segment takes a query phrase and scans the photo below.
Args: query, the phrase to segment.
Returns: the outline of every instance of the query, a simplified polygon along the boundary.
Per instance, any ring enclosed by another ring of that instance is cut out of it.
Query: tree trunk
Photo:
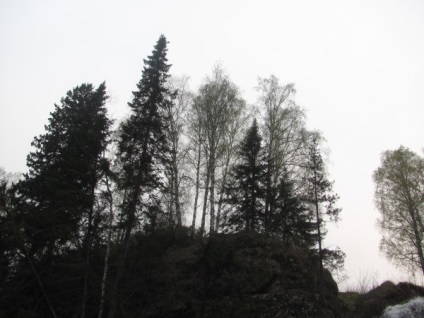
[[[29,255],[25,247],[23,247],[24,252],[27,258],[31,268],[33,272],[36,277],[38,284],[41,290],[44,297],[51,312],[53,317],[56,318],[57,318],[57,316],[54,309],[46,292],[43,285],[40,277],[37,272]]]
[[[91,192],[91,205],[89,210],[87,230],[86,243],[86,255],[85,266],[84,281],[83,294],[81,306],[81,318],[85,318],[86,305],[87,301],[88,293],[88,283],[90,264],[91,253],[92,237],[92,227],[94,210],[95,192],[95,186],[97,182],[93,181]]]
[[[124,273],[124,269],[129,248],[130,242],[131,232],[133,225],[132,225],[135,219],[135,215],[130,215],[128,221],[125,231],[123,246],[124,246],[124,251],[121,255],[120,259],[119,259],[117,275],[114,284],[112,292],[111,302],[110,309],[108,317],[110,318],[114,318],[116,314],[117,307],[118,301],[118,294],[119,284],[122,277]]]
[[[195,231],[196,219],[197,211],[198,205],[197,207],[198,201],[200,182],[200,173],[201,153],[201,144],[199,143],[197,160],[196,169],[196,177],[195,192],[195,196],[193,214],[193,219],[192,223],[191,236],[194,237]]]
[[[210,205],[210,235],[213,235],[214,231],[215,215],[215,163],[214,152],[210,154],[212,155],[211,162],[210,172],[211,176]]]
[[[110,188],[107,176],[106,177],[106,185],[109,204],[109,222],[108,226],[109,226],[108,232],[106,253],[104,263],[104,268],[101,285],[101,292],[99,310],[98,318],[102,318],[103,316],[104,305],[106,286],[107,277],[109,262],[109,258],[111,246],[112,231],[113,213],[113,199],[112,192]]]
[[[264,227],[264,231],[267,235],[269,231],[270,213],[271,190],[271,162],[270,155],[268,155],[267,169],[266,176],[266,191],[265,198]]]
[[[125,229],[123,247],[124,245],[124,251],[121,256],[118,265],[117,275],[112,292],[110,311],[109,312],[108,318],[115,318],[118,300],[118,290],[121,278],[124,273],[124,269],[129,248],[130,242],[131,232],[133,228],[136,218],[136,213],[137,205],[139,198],[141,194],[141,190],[143,169],[143,165],[139,163],[137,171],[138,172],[135,187],[134,185],[132,196],[130,199],[126,213],[128,216]],[[143,144],[143,150],[140,162],[145,162],[147,151],[147,140],[145,140]],[[150,134],[150,127],[149,127],[146,135],[149,136]]]
[[[218,205],[216,220],[216,228],[215,226],[216,231],[220,231],[219,230],[221,219],[221,212],[223,199],[223,195],[225,190],[226,182],[226,180],[228,173],[230,158],[230,156],[228,156],[224,169],[222,180],[220,188],[220,194],[219,198]]]
[[[323,274],[323,262],[322,247],[321,226],[321,222],[319,210],[318,194],[317,183],[317,173],[316,168],[314,168],[314,201],[316,214],[317,228],[318,242],[318,246],[319,268],[319,288],[322,300],[324,297]],[[317,164],[314,156],[314,167],[316,167]]]
[[[182,217],[180,208],[179,193],[179,185],[178,168],[176,155],[175,154],[174,165],[174,193],[175,211],[177,219],[177,225],[181,227],[182,225]]]
[[[210,176],[209,161],[207,164],[206,174],[205,189],[203,204],[203,207],[201,223],[200,234],[201,238],[203,236],[205,229],[205,222],[206,218],[207,204],[209,189],[209,180]]]
[[[412,220],[412,225],[414,233],[415,240],[415,244],[417,249],[417,253],[419,258],[420,264],[421,269],[424,275],[424,254],[422,246],[422,242],[421,237],[422,235],[418,228],[417,216],[415,215],[413,207],[411,206],[411,202],[408,202],[408,210]]]
[[[169,198],[167,202],[167,206],[169,214],[168,216],[169,220],[169,225],[172,226],[175,224],[174,221],[174,195],[175,191],[174,186],[174,175],[173,166],[170,170],[170,175],[169,182],[168,187],[169,185]]]

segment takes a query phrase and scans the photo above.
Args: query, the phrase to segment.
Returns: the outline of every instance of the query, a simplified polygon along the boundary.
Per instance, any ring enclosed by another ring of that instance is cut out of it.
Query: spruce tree
[[[315,214],[316,238],[318,246],[318,254],[320,270],[320,285],[321,293],[323,293],[323,274],[324,250],[322,245],[325,234],[325,223],[327,220],[332,221],[338,221],[341,209],[336,207],[336,202],[338,199],[338,195],[332,192],[333,182],[330,182],[327,178],[326,168],[321,153],[319,146],[319,135],[313,134],[309,147],[306,169],[306,181],[307,187],[306,202],[309,204],[311,212]]]
[[[307,208],[303,203],[300,195],[296,194],[294,183],[290,178],[287,170],[285,170],[277,188],[278,192],[275,201],[275,212],[270,223],[270,232],[275,235],[281,238],[284,245],[290,244],[294,244],[303,248],[310,248],[314,246],[315,238],[313,233],[315,228],[310,211]]]
[[[123,170],[120,177],[119,186],[125,193],[121,208],[121,225],[124,233],[121,245],[122,249],[112,296],[109,317],[115,317],[117,306],[117,294],[120,281],[123,275],[130,240],[131,232],[137,224],[137,221],[143,218],[151,230],[155,228],[161,210],[159,201],[158,190],[163,188],[163,175],[166,166],[169,162],[169,148],[166,136],[166,119],[164,115],[165,111],[173,101],[173,96],[167,88],[166,83],[170,66],[167,62],[167,42],[165,36],[161,35],[151,55],[145,60],[141,79],[137,85],[137,90],[133,92],[133,100],[129,104],[131,111],[131,116],[120,126],[120,135],[118,143],[118,158]]]
[[[49,269],[55,255],[62,254],[66,251],[78,250],[84,260],[83,288],[80,311],[83,318],[84,316],[88,292],[91,248],[96,228],[100,219],[100,212],[96,208],[96,189],[102,174],[102,159],[108,143],[109,129],[112,122],[108,119],[105,104],[107,99],[105,82],[96,88],[91,84],[83,84],[76,87],[63,98],[60,105],[56,105],[49,119],[49,124],[45,126],[45,134],[35,137],[32,146],[36,149],[28,155],[27,162],[29,171],[16,186],[15,210],[24,234],[24,241],[19,248],[27,260],[52,311],[54,310],[45,292],[39,275],[35,269],[38,261],[44,261],[43,270]]]
[[[231,175],[232,183],[228,185],[226,190],[227,196],[226,202],[230,204],[230,208],[227,212],[228,221],[227,226],[229,230],[236,231],[246,230],[247,231],[259,231],[262,224],[264,209],[264,202],[265,167],[264,155],[261,144],[262,139],[258,131],[259,130],[255,119],[252,125],[247,132],[245,137],[241,144],[240,151],[240,163],[233,168]]]
[[[28,155],[27,164],[29,171],[17,185],[18,201],[18,209],[24,222],[24,228],[31,255],[35,257],[50,256],[59,250],[61,246],[76,246],[82,244],[87,247],[94,216],[95,190],[101,174],[100,163],[103,153],[106,148],[111,122],[108,118],[105,103],[107,99],[105,82],[96,89],[92,84],[84,84],[76,87],[63,98],[60,105],[56,105],[49,119],[49,124],[45,126],[46,133],[34,138],[32,146],[36,149]],[[80,228],[83,223],[87,224],[87,228]]]

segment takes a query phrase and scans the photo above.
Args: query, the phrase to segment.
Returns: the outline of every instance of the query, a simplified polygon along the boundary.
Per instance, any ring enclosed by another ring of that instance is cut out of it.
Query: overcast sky
[[[308,128],[320,130],[327,140],[331,163],[329,169],[343,209],[342,220],[337,227],[330,227],[326,246],[339,246],[347,254],[346,269],[351,279],[348,284],[354,285],[361,272],[378,272],[379,281],[406,277],[385,260],[378,250],[380,235],[375,226],[378,213],[374,206],[372,174],[379,164],[382,151],[403,145],[421,154],[424,143],[424,0],[286,1],[177,0],[161,1],[122,0],[112,1],[76,0],[72,1],[0,0],[0,165],[10,172],[26,172],[26,159],[33,137],[42,133],[50,113],[68,90],[84,82],[99,84],[105,80],[111,97],[109,104],[110,114],[119,119],[128,113],[127,103],[141,76],[142,60],[150,54],[161,33],[169,40],[169,59],[172,75],[189,75],[191,89],[196,90],[217,61],[221,62],[231,78],[240,88],[248,103],[255,103],[257,78],[274,74],[283,83],[295,83],[297,103],[306,109]]]

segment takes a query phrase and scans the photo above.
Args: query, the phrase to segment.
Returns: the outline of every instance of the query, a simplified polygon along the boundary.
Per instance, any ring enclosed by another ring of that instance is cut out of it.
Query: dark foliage
[[[231,182],[226,189],[227,197],[226,202],[231,205],[227,212],[227,230],[234,231],[239,231],[243,230],[250,231],[259,231],[263,223],[264,205],[264,198],[265,164],[264,155],[261,144],[262,139],[259,133],[256,121],[255,119],[247,133],[240,147],[240,163],[236,165],[231,173]]]
[[[28,155],[27,162],[30,171],[16,187],[17,195],[15,204],[19,214],[19,218],[24,230],[26,244],[28,244],[30,257],[40,258],[44,256],[49,257],[59,252],[61,248],[77,247],[83,244],[84,231],[81,227],[93,213],[94,199],[94,190],[101,174],[100,163],[102,156],[107,144],[110,122],[107,117],[105,102],[107,98],[104,82],[96,89],[90,84],[83,84],[68,92],[66,97],[62,98],[60,105],[55,105],[55,110],[49,119],[49,124],[45,126],[46,133],[35,138],[31,145],[36,149]]]
[[[270,232],[282,239],[284,245],[292,244],[306,248],[310,248],[314,247],[316,241],[315,228],[315,224],[313,221],[313,216],[310,211],[305,205],[299,196],[295,193],[293,180],[291,181],[287,172],[285,172],[278,185],[278,192],[275,201],[275,211],[272,217],[269,228]]]
[[[164,115],[165,111],[173,101],[174,96],[166,88],[166,82],[170,66],[167,62],[167,39],[162,35],[155,46],[151,56],[144,60],[144,67],[141,79],[137,85],[138,90],[133,92],[133,100],[129,105],[132,111],[131,116],[121,125],[118,143],[118,159],[122,169],[119,180],[119,186],[125,193],[121,208],[121,225],[123,232],[122,249],[112,294],[111,308],[109,314],[110,318],[114,318],[118,303],[118,290],[120,286],[120,282],[126,271],[125,266],[131,238],[131,232],[136,226],[140,220],[144,219],[147,230],[154,231],[161,219],[161,213],[160,190],[164,189],[162,180],[165,169],[169,162],[169,145],[166,136],[166,119]]]
[[[169,148],[165,133],[166,129],[165,125],[164,110],[173,98],[165,84],[167,79],[170,66],[167,62],[167,42],[165,37],[161,35],[151,55],[145,61],[141,79],[137,85],[138,90],[133,92],[133,100],[129,104],[132,111],[131,116],[121,125],[118,146],[118,156],[122,169],[119,186],[126,191],[126,195],[122,207],[124,221],[134,226],[136,210],[148,211],[150,206],[157,206],[157,197],[155,191],[163,186],[161,176],[162,166],[169,161]],[[155,215],[146,214],[149,220],[154,223]],[[140,201],[142,195],[149,194],[148,200]]]

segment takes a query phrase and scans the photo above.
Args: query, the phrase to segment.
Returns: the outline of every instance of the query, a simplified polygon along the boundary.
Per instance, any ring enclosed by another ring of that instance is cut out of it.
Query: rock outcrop
[[[327,270],[324,274],[324,295],[319,295],[318,280],[318,264],[315,258],[296,248],[283,248],[280,241],[262,237],[255,234],[217,235],[205,242],[176,239],[177,244],[170,244],[161,253],[159,248],[149,247],[150,242],[158,241],[141,238],[138,245],[150,255],[145,264],[139,264],[140,273],[143,277],[143,288],[138,287],[139,306],[140,310],[138,317],[310,317],[330,318],[341,317],[348,317],[347,309],[338,297],[338,287]],[[151,254],[154,249],[158,252]]]

